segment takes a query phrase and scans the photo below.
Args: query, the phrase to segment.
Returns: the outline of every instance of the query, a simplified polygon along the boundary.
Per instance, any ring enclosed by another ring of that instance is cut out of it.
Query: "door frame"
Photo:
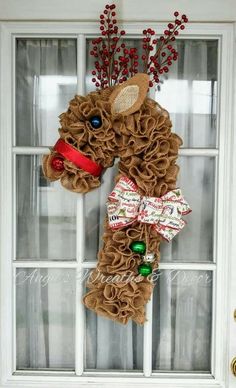
[[[228,317],[229,321],[228,350],[228,356],[227,360],[228,372],[227,386],[231,388],[236,387],[236,377],[232,373],[230,369],[230,365],[233,358],[236,357],[236,317],[234,317],[236,309],[236,239],[234,238],[236,229],[236,207],[231,205],[231,219],[232,223],[231,242],[231,256],[229,286],[230,291],[229,300],[229,304]],[[236,197],[236,155],[235,151],[236,143],[236,111],[235,107],[236,99],[236,65],[235,54],[234,57],[233,82],[234,89],[233,98],[233,132],[233,138],[231,151],[233,155],[232,168],[232,202]],[[234,51],[235,53],[236,41],[236,23],[234,23]]]
[[[52,387],[77,386],[79,382],[81,387],[101,385],[107,387],[111,384],[118,387],[150,386],[174,388],[181,387],[224,387],[229,377],[229,370],[224,361],[228,360],[230,312],[230,289],[224,286],[230,284],[230,275],[232,271],[232,253],[236,251],[236,245],[231,237],[236,229],[236,224],[231,222],[231,204],[233,196],[232,185],[233,172],[236,166],[235,145],[233,122],[233,23],[189,23],[188,29],[184,31],[182,38],[219,39],[219,64],[220,70],[218,106],[218,125],[221,129],[219,137],[218,176],[218,185],[225,190],[219,190],[217,198],[217,212],[216,249],[219,260],[213,271],[215,282],[219,286],[213,290],[213,311],[214,317],[212,330],[213,344],[212,375],[195,373],[153,373],[152,377],[147,377],[150,370],[150,344],[147,339],[151,329],[151,325],[147,324],[144,329],[144,338],[147,353],[146,362],[144,358],[144,374],[109,372],[85,373],[81,376],[76,376],[70,373],[60,372],[29,372],[12,374],[14,370],[14,352],[15,344],[13,323],[15,319],[14,314],[14,269],[12,265],[13,249],[11,243],[14,230],[12,226],[13,222],[14,206],[12,206],[14,194],[14,176],[9,172],[13,171],[12,144],[14,121],[13,113],[14,109],[14,64],[13,57],[15,37],[79,37],[80,44],[85,49],[83,36],[91,36],[97,33],[97,22],[2,22],[0,26],[1,41],[0,86],[0,169],[1,173],[0,190],[1,206],[0,210],[1,252],[0,274],[1,288],[0,326],[1,346],[1,376],[2,386],[33,387],[39,386]],[[80,71],[78,75],[78,93],[83,93],[84,86],[85,52],[81,51],[78,57]],[[144,29],[146,23],[139,23],[132,22],[123,24],[128,36],[136,35]],[[215,150],[192,149],[192,155],[215,155]],[[83,318],[77,322],[77,327],[80,331],[83,324]],[[83,211],[83,199],[77,201],[81,211]],[[24,147],[25,152],[32,153],[31,147]],[[181,155],[189,154],[188,150],[182,149]],[[161,23],[157,23],[161,30],[166,26]],[[45,147],[39,147],[41,153],[45,153]],[[82,350],[82,343],[78,341],[77,346]],[[13,154],[17,153],[17,147],[13,147]],[[82,269],[81,263],[76,269]],[[225,261],[225,256],[231,259]],[[156,28],[155,24],[149,27]],[[79,289],[77,296],[81,295]],[[182,265],[177,265],[180,270]],[[197,270],[200,264],[196,264]],[[79,364],[78,370],[82,368]]]

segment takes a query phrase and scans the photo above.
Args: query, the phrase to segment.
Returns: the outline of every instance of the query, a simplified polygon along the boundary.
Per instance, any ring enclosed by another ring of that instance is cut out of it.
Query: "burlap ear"
[[[143,103],[146,97],[149,85],[149,77],[147,74],[139,73],[127,81],[120,85],[115,88],[111,95],[109,100],[111,103],[111,110],[112,114],[120,113],[125,116],[129,115],[133,113],[139,109]]]

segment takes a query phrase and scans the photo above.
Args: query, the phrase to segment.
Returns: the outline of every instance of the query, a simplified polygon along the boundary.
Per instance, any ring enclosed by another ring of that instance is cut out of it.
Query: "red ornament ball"
[[[63,158],[59,157],[60,156],[56,156],[52,158],[51,162],[51,166],[54,170],[59,171],[59,172],[64,170],[64,162]]]

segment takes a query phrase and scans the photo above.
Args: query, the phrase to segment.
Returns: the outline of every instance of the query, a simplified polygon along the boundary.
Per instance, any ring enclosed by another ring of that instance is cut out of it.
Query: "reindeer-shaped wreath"
[[[159,247],[162,240],[171,240],[185,224],[181,217],[191,210],[176,185],[176,180],[179,168],[176,164],[179,148],[182,142],[178,135],[171,132],[171,123],[168,112],[147,96],[148,88],[160,82],[159,76],[168,71],[169,67],[179,54],[171,45],[180,30],[188,20],[184,14],[180,19],[178,12],[174,14],[176,18],[174,23],[169,23],[168,28],[159,39],[155,38],[155,32],[151,29],[144,30],[142,62],[144,71],[138,72],[138,57],[135,48],[127,49],[122,37],[125,31],[119,33],[115,18],[115,5],[107,5],[100,19],[102,36],[93,41],[93,48],[90,53],[95,57],[95,68],[92,80],[99,89],[85,96],[76,96],[70,103],[67,112],[60,115],[60,138],[49,154],[43,157],[43,168],[45,176],[52,181],[60,179],[61,184],[67,189],[79,193],[85,193],[101,185],[100,177],[103,170],[113,165],[115,157],[119,157],[119,171],[116,177],[116,186],[108,198],[107,205],[108,215],[104,222],[103,248],[99,251],[97,268],[92,271],[87,286],[89,290],[83,298],[85,306],[99,314],[124,324],[130,319],[140,324],[145,323],[145,305],[150,298],[154,284],[151,274],[158,266],[160,255]],[[155,54],[151,55],[155,47]]]

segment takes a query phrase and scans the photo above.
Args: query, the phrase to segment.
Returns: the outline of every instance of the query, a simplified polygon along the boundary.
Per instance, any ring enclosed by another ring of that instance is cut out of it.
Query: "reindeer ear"
[[[139,109],[143,103],[146,97],[149,85],[149,77],[147,74],[139,73],[120,85],[116,86],[114,90],[110,96],[109,100],[111,104],[111,110],[112,114],[120,113],[123,115],[128,115],[133,113]]]

